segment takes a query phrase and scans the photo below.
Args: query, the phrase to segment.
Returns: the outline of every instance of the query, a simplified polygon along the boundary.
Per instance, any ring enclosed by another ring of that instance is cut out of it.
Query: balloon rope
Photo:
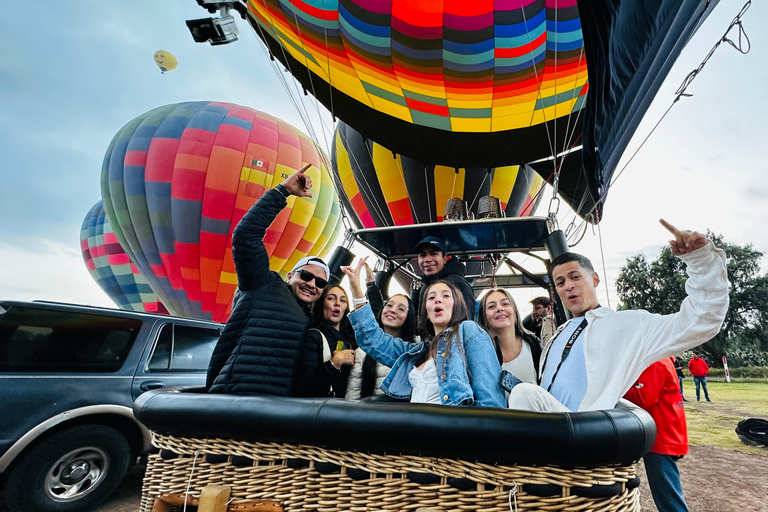
[[[428,191],[426,195],[427,197],[427,212],[428,210],[430,216],[429,221],[432,222],[433,220],[432,215],[433,211],[430,202],[430,196]],[[427,168],[426,164],[423,164],[424,170],[424,182],[425,190],[429,191],[428,181]]]
[[[181,512],[186,512],[187,508],[187,503],[189,495],[196,462],[199,455],[199,451],[197,449],[194,453],[194,457],[192,462],[192,466],[191,468],[186,490],[184,497],[183,511]]]
[[[607,273],[605,263],[605,257],[602,238],[601,228],[598,217],[597,229],[601,258],[603,273],[605,290],[606,294],[607,303],[609,308],[611,307],[608,283]]]
[[[359,189],[365,188],[372,198],[373,197],[372,188],[364,173],[361,173],[362,181],[356,180],[358,185]],[[385,219],[382,209],[373,200],[371,205],[382,221]],[[350,148],[346,134],[346,130],[338,130],[338,132],[341,136],[344,142],[345,148]],[[373,157],[372,150],[369,146],[370,141],[364,140],[363,142],[372,163]],[[347,151],[357,167],[357,168],[361,168],[360,162],[358,161],[354,151]]]
[[[311,127],[308,119],[304,114],[298,104],[298,99],[293,94],[283,74],[278,68],[270,51],[268,50],[267,43],[268,38],[265,34],[259,19],[257,17],[254,30],[258,32],[260,37],[264,43],[262,49],[269,58],[272,67],[294,107],[298,113],[311,137],[313,131]],[[283,46],[277,33],[273,30],[271,36],[280,48],[287,65],[290,70],[290,65]]]
[[[518,490],[518,486],[517,482],[513,482],[513,485],[509,492],[508,499],[510,512],[518,512],[517,501],[516,497]]]
[[[469,210],[471,210],[474,206],[476,201],[483,186],[488,179],[491,173],[490,174],[490,169],[489,169],[480,185],[477,190],[473,199],[469,206]],[[465,169],[465,173],[467,172]]]
[[[546,114],[546,109],[543,109],[542,113],[544,117],[544,124],[547,135],[548,143],[552,156],[555,157],[555,145],[552,141],[549,127],[547,123]],[[542,85],[539,81],[539,76],[534,56],[531,54],[531,60],[537,86],[537,100],[541,101],[541,87]],[[528,45],[529,53],[532,53],[531,40],[527,17],[523,7],[521,11],[526,29],[526,33],[528,37]],[[535,103],[534,108],[531,113],[531,117],[529,123],[529,127],[532,123],[535,112]],[[544,67],[546,63],[546,46],[545,50]]]
[[[398,167],[400,171],[400,177],[402,181],[404,189],[405,189],[407,193],[408,188],[404,176],[405,172],[402,163],[402,155],[399,156],[393,152],[393,157],[397,163]],[[410,197],[408,197],[408,200],[411,211],[416,224],[421,223],[420,219],[418,217],[416,209],[412,205]]]
[[[313,98],[315,98],[313,102],[321,125],[321,131],[324,138],[326,149],[330,154],[330,148],[326,132],[328,128],[322,120],[321,114],[319,109],[317,97],[313,79],[312,76],[313,74],[307,65],[307,73]],[[298,16],[294,15],[295,25],[301,41],[303,38],[300,27],[298,23]],[[328,64],[328,82],[330,85],[330,64]],[[326,54],[328,59],[327,50],[327,35],[326,38]],[[327,30],[325,27],[324,32]]]

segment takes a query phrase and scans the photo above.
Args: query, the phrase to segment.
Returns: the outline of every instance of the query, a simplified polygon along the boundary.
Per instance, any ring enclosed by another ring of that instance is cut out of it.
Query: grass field
[[[768,420],[768,382],[708,382],[708,389],[712,402],[705,402],[702,391],[701,403],[695,401],[695,388],[692,380],[686,379],[684,385],[685,396],[689,401],[685,405],[690,445],[705,445],[768,457],[768,447],[764,448],[748,446],[742,443],[734,431],[740,420],[751,417],[760,417]]]

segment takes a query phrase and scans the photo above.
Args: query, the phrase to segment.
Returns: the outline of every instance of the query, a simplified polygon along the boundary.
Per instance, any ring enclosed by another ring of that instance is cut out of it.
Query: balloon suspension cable
[[[598,217],[597,230],[599,243],[602,266],[603,274],[603,278],[605,289],[607,302],[609,309],[611,306],[610,296],[609,292],[607,273],[606,269],[605,260],[605,256],[602,238],[601,228]]]
[[[322,119],[318,104],[316,92],[312,76],[312,72],[307,68],[307,74],[309,79],[312,95],[315,99],[313,103],[319,120],[321,124],[321,129],[326,145],[326,150],[330,152],[330,147],[326,133],[328,128]],[[294,18],[296,29],[299,35],[299,39],[302,40],[303,38],[300,27],[298,23],[298,17],[294,15]],[[330,65],[329,68],[329,75],[328,77],[330,85]],[[327,38],[326,40],[326,50],[327,48]],[[332,137],[332,130],[330,134]]]
[[[298,92],[298,81],[294,79],[294,84],[299,100],[294,96],[284,76],[272,59],[273,67],[282,84],[303,122],[312,139],[319,145],[319,140],[310,120],[309,114],[303,101],[302,95]],[[290,67],[290,62],[285,49],[276,31],[268,28],[273,38],[279,45],[288,70],[293,77],[293,72]],[[315,106],[322,129],[327,150],[330,154],[331,147],[325,133],[329,129],[323,120],[315,99]],[[340,210],[342,217],[342,222],[348,230],[352,229],[351,222],[340,199]],[[338,177],[331,171],[337,191],[342,193],[344,189]],[[262,26],[257,20],[256,26],[263,41],[267,41]],[[307,70],[312,90],[313,97],[316,97],[311,72]],[[377,205],[373,205],[381,219],[385,218],[382,211]],[[372,188],[364,177],[364,185],[370,194]],[[372,151],[368,144],[365,145],[372,160]],[[301,39],[301,32],[296,19],[298,35]],[[341,136],[346,141],[346,133],[340,130]],[[351,156],[355,159],[355,163],[359,165],[353,152]],[[332,93],[332,87],[329,74],[329,85]],[[265,0],[261,0],[262,4],[266,10]],[[261,48],[267,53],[266,44]],[[335,121],[335,115],[332,108],[331,114]]]
[[[407,185],[405,181],[405,173],[402,162],[402,157],[398,158],[398,155],[394,152],[392,152],[393,158],[396,162],[398,166],[399,170],[399,175],[401,179],[403,187],[407,190]],[[418,217],[418,212],[411,206],[411,210],[414,220],[416,224],[421,223],[421,221]],[[410,205],[410,199],[408,199],[409,203]]]
[[[517,499],[518,486],[517,482],[513,482],[513,485],[509,492],[508,501],[510,512],[518,512]]]
[[[477,200],[480,192],[481,191],[483,186],[489,178],[489,177],[491,173],[491,169],[488,169],[484,178],[477,190],[473,199],[469,206],[468,211],[471,211]],[[467,171],[465,168],[465,175]]]
[[[296,90],[296,97],[284,75],[280,70],[266,44],[267,39],[263,26],[256,17],[255,29],[264,43],[262,49],[269,58],[273,69],[294,106],[302,121],[309,135],[316,144],[320,145],[319,139],[315,131],[301,93],[298,89],[298,81],[294,79],[293,83]],[[279,35],[275,29],[266,24],[266,29],[278,45],[285,61],[286,70],[294,76],[286,50],[280,39]],[[315,107],[321,128],[328,129],[324,121],[317,105],[317,101],[315,101]],[[311,73],[308,71],[310,81],[314,97],[314,85],[312,81]],[[326,144],[325,149],[329,150],[328,140],[323,131],[323,133]],[[261,0],[262,7],[267,10],[265,0]],[[299,30],[299,37],[302,35]]]
[[[258,32],[260,38],[264,41],[264,45],[259,45],[265,54],[269,59],[274,72],[297,112],[310,136],[317,142],[317,138],[313,134],[313,129],[306,113],[306,109],[303,110],[299,105],[299,101],[294,95],[284,75],[280,70],[271,52],[268,47],[266,42],[268,38],[265,34],[259,19],[257,19],[253,29]],[[271,36],[277,43],[285,60],[287,68],[290,72],[290,63],[286,55],[285,49],[281,43],[278,35],[273,29]],[[266,10],[266,5],[263,6]],[[266,28],[269,32],[269,27]]]
[[[193,459],[189,477],[186,490],[184,494],[183,512],[186,512],[187,508],[187,502],[190,494],[190,490],[192,482],[196,462],[200,453],[198,449],[194,453],[194,457]]]
[[[346,196],[346,193],[340,178],[336,173],[330,172],[331,176],[334,181],[335,187],[339,195],[340,209],[342,216],[342,221],[348,229],[353,229],[345,209],[341,200],[342,195]],[[346,130],[339,129],[338,134],[342,139],[345,147],[349,147]],[[358,187],[361,188],[363,184],[370,194],[372,189],[364,175],[362,184],[358,183]],[[372,206],[380,218],[384,218],[383,212],[379,206],[374,203]],[[373,156],[372,151],[366,140],[364,145],[368,153],[369,158],[373,161]],[[350,152],[349,156],[359,168],[360,164],[354,152]]]
[[[671,104],[621,169],[612,179],[609,185],[594,204],[588,215],[595,211],[599,205],[605,201],[609,189],[613,186],[664,119],[674,106],[681,98],[694,96],[685,92],[693,81],[701,72],[706,64],[723,42],[728,44],[745,56],[751,49],[751,44],[742,23],[742,18],[751,5],[752,0],[747,1],[736,16],[731,22],[724,34],[717,42],[698,66],[686,76],[682,83],[675,93],[675,97]],[[738,42],[735,42],[727,36],[734,27],[737,27],[738,33]],[[700,15],[703,16],[704,12]]]
[[[537,84],[537,102],[541,100],[541,83],[539,79],[539,75],[536,62],[533,57],[533,50],[530,29],[528,25],[528,20],[524,9],[521,9],[528,39],[527,43],[529,52],[532,56],[531,61],[534,73],[535,80]],[[553,142],[547,118],[546,109],[542,109],[542,113],[544,117],[544,126],[546,131],[549,147],[552,155],[556,155],[556,142]],[[529,122],[529,126],[532,125],[533,118],[535,114],[535,107],[531,113],[531,118]]]

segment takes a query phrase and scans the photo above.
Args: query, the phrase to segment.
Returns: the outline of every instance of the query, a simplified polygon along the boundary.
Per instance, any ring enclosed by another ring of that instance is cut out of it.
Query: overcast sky
[[[209,15],[192,0],[81,1],[75,2],[29,2],[20,10],[3,10],[0,22],[0,299],[43,299],[114,306],[86,271],[79,249],[80,226],[88,210],[100,199],[99,177],[103,156],[113,135],[128,121],[156,106],[190,100],[219,100],[245,105],[275,115],[306,132],[303,123],[250,26],[238,18],[240,42],[218,47],[194,43],[183,21]],[[639,252],[653,258],[668,237],[656,220],[662,216],[679,227],[715,231],[732,243],[753,244],[759,251],[768,252],[768,165],[761,149],[766,142],[768,107],[768,5],[757,1],[744,16],[744,25],[753,47],[746,56],[723,44],[688,90],[694,96],[680,101],[611,189],[600,226],[611,305],[616,307],[613,282],[624,259]],[[624,162],[671,103],[680,81],[703,59],[745,2],[723,0],[683,51],[625,155]],[[582,242],[574,250],[590,255],[603,275],[598,233],[590,229]],[[152,60],[157,49],[171,50],[180,61],[177,69],[162,76]],[[559,216],[563,228],[572,220],[562,207]],[[314,126],[321,145],[325,145],[318,119]],[[516,296],[526,299],[539,293],[533,290]],[[546,214],[549,192],[538,213]]]

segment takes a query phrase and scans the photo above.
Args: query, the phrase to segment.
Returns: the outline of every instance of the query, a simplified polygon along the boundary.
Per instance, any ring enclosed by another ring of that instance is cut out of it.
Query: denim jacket
[[[445,358],[445,343],[442,337],[438,338],[438,349],[435,361],[438,372],[441,403],[445,405],[474,405],[504,408],[506,404],[503,391],[500,385],[501,369],[496,356],[493,343],[488,334],[473,321],[466,321],[458,326],[458,343],[452,343],[449,357]],[[385,333],[377,323],[370,306],[366,306],[349,314],[349,318],[354,328],[359,347],[380,363],[392,368],[380,387],[387,395],[400,399],[410,399],[412,389],[408,377],[415,364],[429,348],[424,342],[409,343]]]

